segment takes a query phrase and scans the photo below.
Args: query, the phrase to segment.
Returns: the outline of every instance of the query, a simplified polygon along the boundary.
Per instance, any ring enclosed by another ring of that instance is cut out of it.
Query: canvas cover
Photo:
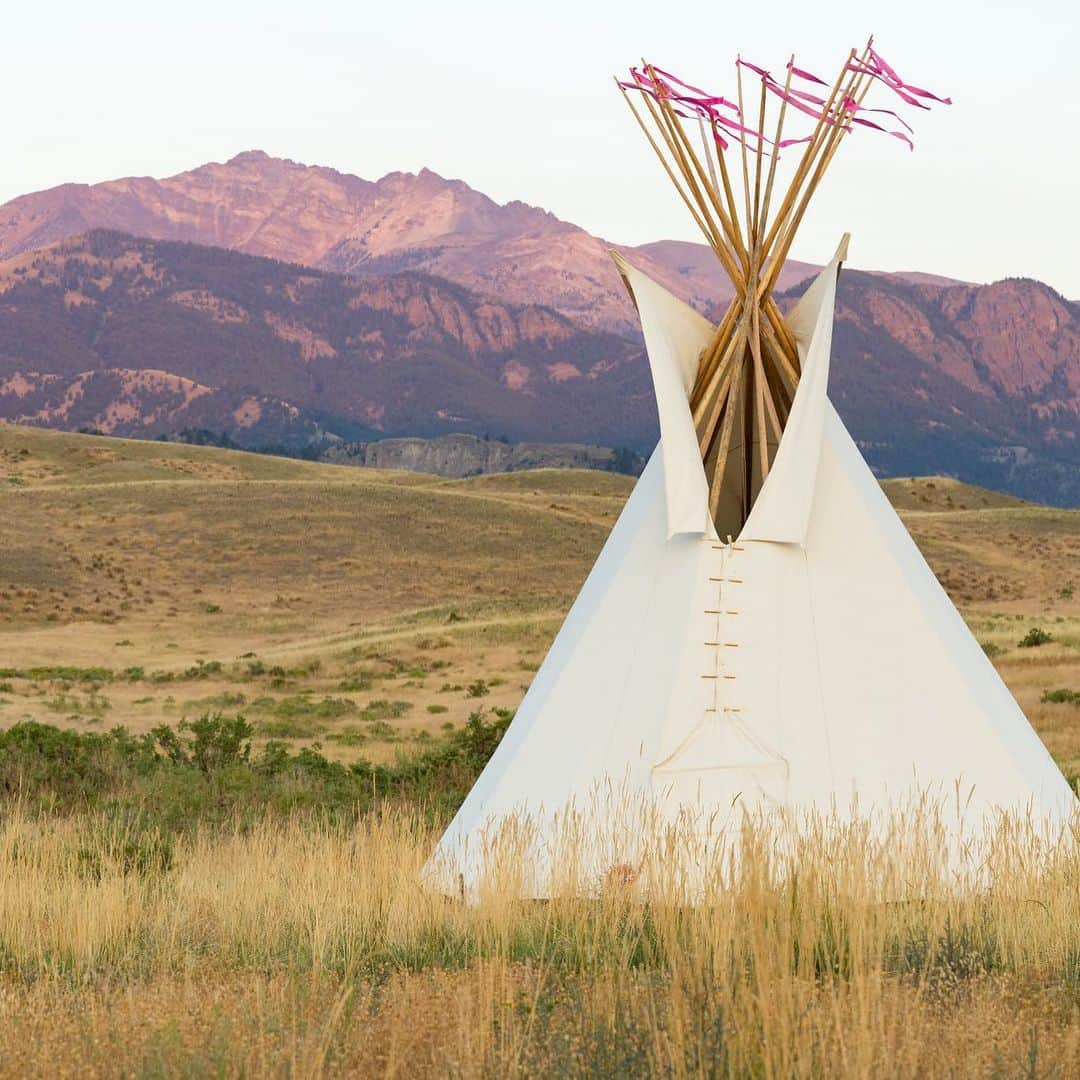
[[[448,891],[472,887],[484,872],[485,837],[515,815],[527,814],[534,825],[532,873],[522,892],[546,896],[555,869],[549,834],[568,807],[593,815],[612,794],[649,804],[663,820],[691,811],[712,830],[725,829],[757,810],[863,813],[887,809],[928,794],[975,823],[1008,809],[1063,822],[1076,804],[1066,781],[911,540],[827,397],[829,347],[839,258],[821,272],[792,318],[804,369],[776,462],[742,534],[730,545],[694,527],[707,491],[697,483],[701,458],[672,435],[671,400],[660,406],[663,435],[496,752],[441,840],[427,873],[429,882]],[[635,270],[628,274],[653,358],[658,396],[674,397],[672,371],[695,363],[705,335],[657,329],[691,324],[685,305]],[[613,855],[597,849],[593,870],[599,879]]]
[[[657,404],[662,443],[666,448],[664,463],[664,486],[668,538],[682,532],[715,537],[716,533],[708,508],[708,483],[701,460],[696,432],[687,404],[697,371],[697,358],[710,340],[715,329],[711,323],[688,305],[680,301],[635,268],[617,252],[611,254],[637,305],[651,371]]]

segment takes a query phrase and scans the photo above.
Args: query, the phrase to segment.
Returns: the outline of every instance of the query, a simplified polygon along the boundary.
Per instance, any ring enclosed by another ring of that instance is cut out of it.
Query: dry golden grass
[[[494,886],[470,906],[421,891],[416,881],[434,838],[431,827],[406,814],[387,814],[346,833],[305,822],[265,823],[247,831],[177,840],[168,865],[133,867],[122,833],[100,818],[42,822],[15,813],[0,828],[0,923],[6,978],[0,990],[0,1072],[6,1075],[427,1075],[1069,1076],[1080,1057],[1080,867],[1075,840],[1050,849],[1023,829],[996,837],[990,877],[979,891],[938,885],[940,850],[914,842],[870,842],[864,834],[807,829],[780,859],[766,825],[744,836],[735,877],[690,909],[656,893],[647,903],[631,889],[608,890],[595,899],[521,903]]]
[[[633,971],[600,980],[544,982],[533,967],[495,962],[466,971],[393,975],[376,985],[274,975],[167,976],[132,988],[75,993],[51,984],[37,985],[3,1001],[4,1026],[0,1031],[0,1075],[76,1077],[149,1076],[371,1076],[404,1077],[541,1076],[1033,1077],[1073,1075],[1079,1047],[1068,1000],[1053,990],[1026,990],[1002,981],[977,981],[953,1002],[897,981],[871,982],[872,990],[799,984],[782,1001],[758,1010],[748,994],[727,1017],[693,985],[658,981]],[[746,1033],[738,1046],[723,1045],[724,1031]],[[794,1048],[782,1036],[798,1032]]]

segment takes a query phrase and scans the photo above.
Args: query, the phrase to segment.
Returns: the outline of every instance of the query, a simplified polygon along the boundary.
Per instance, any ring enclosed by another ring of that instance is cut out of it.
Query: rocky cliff
[[[645,463],[642,457],[629,451],[579,444],[518,443],[466,434],[454,434],[431,439],[409,438],[393,438],[370,442],[345,442],[331,446],[321,455],[321,460],[341,464],[422,472],[456,478],[485,474],[541,468],[581,468],[638,475]]]

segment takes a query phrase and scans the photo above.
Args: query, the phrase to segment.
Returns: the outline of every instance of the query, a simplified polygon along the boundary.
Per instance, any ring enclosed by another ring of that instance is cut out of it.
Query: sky
[[[42,0],[6,10],[0,57],[5,85],[0,201],[65,182],[93,182],[130,175],[166,176],[252,148],[370,178],[425,167],[468,183],[500,202],[518,199],[541,206],[614,242],[634,244],[665,238],[698,239],[695,226],[662,173],[610,79],[643,56],[701,86],[732,94],[736,53],[779,71],[794,50],[800,65],[827,76],[871,31],[881,51],[906,80],[952,96],[955,105],[910,117],[917,131],[914,154],[896,140],[861,132],[844,146],[803,224],[791,255],[824,262],[844,230],[852,232],[851,265],[884,270],[916,269],[979,282],[1020,275],[1043,279],[1070,298],[1080,300],[1080,61],[1080,13],[1072,0],[864,3],[773,0],[768,5],[620,0],[547,0],[539,6],[487,0],[380,2],[201,0],[165,5],[125,0]]]

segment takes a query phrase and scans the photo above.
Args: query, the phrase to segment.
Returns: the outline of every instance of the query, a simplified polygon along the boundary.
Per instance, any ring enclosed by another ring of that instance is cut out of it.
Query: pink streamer
[[[688,113],[672,105],[676,115],[688,119],[706,120],[710,125],[715,140],[722,150],[728,150],[729,144],[719,129],[741,138],[746,136],[768,142],[759,132],[718,112],[718,108],[727,108],[739,114],[738,107],[724,98],[710,95],[663,70],[652,66],[653,77],[635,66],[630,69],[633,82],[619,82],[621,87],[646,93],[655,100],[665,100],[677,103],[692,111]],[[673,83],[694,93],[696,97],[675,91]]]
[[[917,97],[926,98],[942,104],[952,105],[952,98],[943,98],[929,91],[904,82],[899,77],[895,70],[890,66],[878,52],[871,47],[868,47],[868,54],[871,60],[896,88],[903,89]]]
[[[791,87],[783,87],[765,70],[740,58],[737,62],[760,75],[770,91],[798,110],[818,120],[822,119],[824,107],[827,103],[825,99],[817,95]],[[894,117],[908,132],[912,132],[910,125],[892,109],[870,109],[860,105],[854,98],[849,95],[842,100],[839,115],[848,115],[848,120],[861,126],[888,134],[905,142],[910,149],[914,149],[913,140],[903,132],[890,130],[877,123],[856,114],[870,112]],[[828,85],[814,75],[789,65],[792,74],[810,78],[816,83]],[[780,147],[810,141],[808,137],[804,139],[782,141]],[[836,125],[839,118],[827,115],[823,117],[827,124]],[[874,76],[886,81],[887,76],[873,72]],[[844,130],[851,131],[850,124],[844,123]],[[919,107],[928,108],[920,102],[915,102]],[[850,63],[847,70],[852,70]]]
[[[736,61],[736,65],[748,68],[766,80],[770,80],[773,78],[768,71],[750,62],[744,60],[739,56]]]
[[[738,106],[722,97],[712,96],[706,91],[687,83],[675,76],[653,65],[652,70],[664,78],[700,96],[698,100],[730,109],[738,115],[739,111]]]
[[[805,91],[785,87],[779,83],[764,69],[739,57],[736,63],[760,75],[769,92],[785,101],[799,111],[817,120],[822,118],[821,110],[809,107],[805,101],[820,106],[825,104],[825,100]],[[809,140],[809,138],[786,141],[786,145],[794,145]],[[826,116],[825,123],[832,125],[836,124],[834,118]],[[785,145],[782,141],[781,146]]]
[[[914,144],[911,138],[902,132],[889,130],[867,119],[858,117],[853,117],[852,122],[859,125],[888,134],[905,142],[908,146],[910,150],[914,150]]]
[[[646,93],[655,100],[666,100],[678,117],[708,122],[717,146],[726,151],[730,144],[722,133],[740,140],[747,138],[780,150],[811,141],[812,135],[775,142],[742,122],[742,113],[735,103],[686,82],[663,69],[651,65],[648,72],[635,66],[630,69],[631,82],[619,82],[622,88]],[[861,106],[850,94],[841,101],[838,112],[825,113],[826,99],[808,91],[779,83],[766,69],[739,57],[735,63],[759,75],[767,91],[814,120],[849,131],[854,124],[895,137],[914,149],[911,125],[894,110]],[[904,82],[883,57],[873,49],[870,43],[866,60],[852,58],[845,66],[844,71],[868,76],[881,82],[910,106],[929,109],[924,99],[950,105],[952,100]],[[830,85],[814,74],[789,62],[787,66],[791,76],[820,86]],[[891,130],[868,118],[865,114],[891,116],[907,131]],[[739,119],[720,114],[721,109],[734,113]]]
[[[853,73],[868,75],[880,81],[895,93],[908,104],[921,109],[928,110],[929,106],[920,101],[896,85],[882,72],[868,65],[855,61],[846,65],[846,70]]]
[[[799,68],[790,63],[787,66],[794,76],[798,77],[826,87],[830,85],[815,75],[803,69]]]

